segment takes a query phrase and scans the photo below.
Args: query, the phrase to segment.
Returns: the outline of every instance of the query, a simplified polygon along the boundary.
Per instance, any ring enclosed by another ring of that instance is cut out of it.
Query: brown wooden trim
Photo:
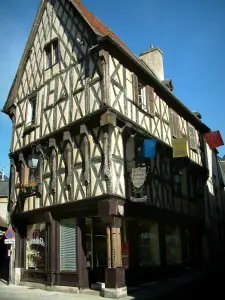
[[[77,261],[78,281],[78,285],[80,289],[88,288],[89,285],[88,280],[88,274],[86,266],[86,245],[85,226],[85,220],[84,218],[80,218],[78,219],[77,220]]]

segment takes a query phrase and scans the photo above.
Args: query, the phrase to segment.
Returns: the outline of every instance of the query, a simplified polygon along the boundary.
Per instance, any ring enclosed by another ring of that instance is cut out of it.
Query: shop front
[[[92,209],[88,205],[82,210],[72,209],[72,206],[65,211],[62,209],[33,211],[19,214],[16,220],[18,236],[16,243],[16,267],[21,269],[21,280],[25,281],[45,284],[53,286],[71,286],[79,289],[96,287],[96,283],[103,283],[107,287],[136,286],[144,283],[161,279],[172,270],[182,267],[188,262],[194,260],[199,253],[194,244],[197,237],[192,234],[194,226],[190,227],[189,223],[177,218],[173,215],[158,213],[160,212],[144,205],[135,204],[135,215],[140,216],[135,218],[133,209],[131,210],[125,203],[124,216],[106,214],[102,214],[102,202],[99,204],[92,205]]]

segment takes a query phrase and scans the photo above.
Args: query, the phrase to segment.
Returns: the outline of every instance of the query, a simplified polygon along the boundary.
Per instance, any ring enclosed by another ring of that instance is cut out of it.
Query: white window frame
[[[138,83],[138,106],[142,109],[146,111],[147,111],[147,104],[146,91],[146,87],[144,86],[140,83]],[[140,92],[141,89],[141,94]]]
[[[36,115],[36,96],[28,100],[27,108],[26,121],[26,125],[29,126],[34,124],[35,123]],[[35,105],[35,109],[34,107]]]

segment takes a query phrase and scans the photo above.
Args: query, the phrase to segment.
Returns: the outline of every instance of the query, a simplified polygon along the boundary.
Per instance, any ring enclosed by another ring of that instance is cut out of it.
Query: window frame
[[[36,117],[37,96],[35,95],[33,96],[28,99],[26,115],[26,127],[30,127],[35,125],[36,121]],[[30,117],[29,117],[29,113],[30,113]],[[28,117],[29,119],[29,123],[28,121]]]
[[[148,111],[147,106],[146,88],[147,87],[142,84],[143,83],[138,82],[138,107],[145,111]]]
[[[59,40],[57,39],[52,40],[52,41],[45,45],[44,49],[45,59],[45,70],[52,68],[52,67],[60,62],[60,55]]]

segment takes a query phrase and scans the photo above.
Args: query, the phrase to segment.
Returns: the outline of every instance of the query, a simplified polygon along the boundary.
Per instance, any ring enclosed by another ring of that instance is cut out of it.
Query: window
[[[146,89],[142,84],[138,83],[138,105],[141,109],[146,110],[147,110],[146,92]]]
[[[46,237],[46,227],[45,223],[39,223],[41,224],[37,224],[29,225],[27,228],[27,237],[26,258],[26,269],[43,270],[45,269],[45,257]]]
[[[154,222],[146,221],[143,220],[139,226],[138,230],[139,234],[139,265],[143,267],[148,266],[155,266],[160,265],[160,259],[159,242],[158,227],[158,223]]]
[[[166,225],[166,256],[167,264],[170,265],[174,265],[182,263],[182,259],[181,240],[180,229],[176,226],[172,226],[168,225],[167,227]]]
[[[29,100],[28,99],[27,114],[26,125],[29,126],[34,124],[35,123],[36,111],[36,96],[34,96],[34,97]]]
[[[193,199],[196,197],[196,188],[197,190],[196,184],[196,180],[194,175],[190,172],[189,174],[188,172],[188,189],[189,197]]]
[[[76,252],[77,247],[76,246],[76,234],[77,232],[76,219],[72,218],[70,219],[64,219],[60,221],[60,270],[63,271],[76,271],[77,266],[76,259],[77,259]]]
[[[45,65],[46,69],[50,68],[50,67],[59,62],[59,45],[58,40],[54,40],[54,41],[47,45],[45,48],[46,61]]]

